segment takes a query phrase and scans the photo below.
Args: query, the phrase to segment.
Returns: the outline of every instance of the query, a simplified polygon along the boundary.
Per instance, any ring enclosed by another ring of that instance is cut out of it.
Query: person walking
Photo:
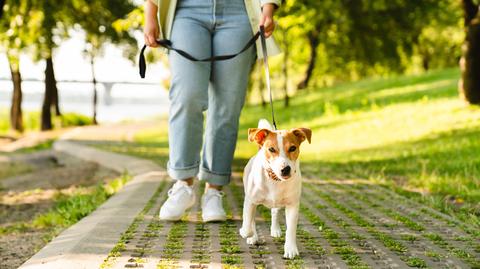
[[[169,119],[169,160],[167,166],[168,175],[177,182],[168,192],[168,197],[160,209],[159,218],[165,220],[179,220],[189,208],[193,206],[196,200],[193,190],[194,177],[206,181],[206,188],[201,200],[203,222],[226,220],[226,215],[222,203],[222,187],[230,183],[231,167],[237,139],[240,112],[244,104],[249,74],[256,58],[263,57],[258,39],[256,47],[252,47],[230,60],[210,62],[193,62],[173,51],[169,53],[171,75]],[[275,27],[273,16],[281,0],[146,0],[145,7],[144,39],[147,46],[157,47],[156,39],[170,39],[174,47],[185,51],[197,58],[205,58],[217,55],[233,54],[240,51],[262,24],[265,29],[265,36],[270,37]],[[269,54],[273,55],[280,52],[272,37],[267,38],[267,47]],[[204,111],[206,111],[205,138],[204,137]]]

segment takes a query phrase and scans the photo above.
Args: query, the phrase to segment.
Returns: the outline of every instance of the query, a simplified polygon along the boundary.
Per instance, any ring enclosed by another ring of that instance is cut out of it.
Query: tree
[[[361,77],[380,70],[403,71],[404,67],[401,63],[402,57],[407,57],[413,54],[413,48],[425,24],[429,20],[435,15],[442,0],[406,1],[338,0],[308,0],[302,1],[286,0],[282,8],[286,9],[286,13],[295,16],[296,24],[301,26],[303,33],[303,40],[296,39],[292,44],[291,52],[308,49],[308,57],[304,65],[305,73],[302,80],[298,83],[298,89],[306,88],[310,84],[319,63],[323,63],[322,70],[341,78]]]
[[[58,90],[55,76],[53,58],[53,51],[59,44],[54,39],[60,40],[68,37],[68,31],[73,25],[73,16],[76,12],[75,5],[82,5],[81,1],[64,1],[44,0],[42,1],[35,1],[36,9],[43,11],[43,16],[40,29],[42,38],[37,41],[36,48],[37,50],[36,59],[42,59],[46,62],[45,73],[45,92],[42,105],[41,122],[41,130],[48,130],[52,129],[52,108],[55,113],[58,117],[60,115]]]
[[[38,23],[40,18],[40,14],[37,10],[33,9],[30,1],[8,0],[2,3],[2,11],[5,11],[4,15],[0,21],[0,42],[2,49],[4,49],[8,59],[13,87],[12,101],[10,111],[10,124],[12,129],[19,131],[23,131],[22,108],[22,79],[20,71],[20,52],[30,47],[38,37]]]
[[[461,74],[461,79],[459,83],[459,90],[462,97],[471,104],[480,104],[480,11],[479,13],[480,3],[476,3],[472,0],[462,0],[464,15],[465,39],[462,49],[462,57],[460,61]]]
[[[5,2],[5,0],[0,0],[0,20],[2,18],[3,14],[3,9]]]
[[[133,61],[138,49],[136,40],[133,36],[132,30],[132,26],[140,27],[140,23],[135,24],[138,20],[137,16],[139,11],[130,1],[118,1],[114,2],[106,0],[97,0],[89,4],[87,8],[83,8],[76,13],[76,20],[86,33],[86,41],[87,45],[85,51],[90,60],[92,77],[93,91],[93,124],[97,123],[96,115],[98,114],[96,109],[98,97],[97,90],[97,81],[95,73],[95,59],[103,54],[103,49],[105,44],[109,43],[122,46],[125,56],[129,58]]]

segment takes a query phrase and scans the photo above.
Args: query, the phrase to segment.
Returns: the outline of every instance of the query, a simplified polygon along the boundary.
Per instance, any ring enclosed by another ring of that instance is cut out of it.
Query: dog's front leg
[[[270,229],[272,238],[273,237],[280,237],[282,232],[280,226],[279,221],[278,217],[279,219],[278,213],[279,215],[280,208],[272,208],[271,211],[271,229]]]
[[[253,236],[253,223],[255,216],[256,209],[256,205],[250,202],[250,201],[246,196],[244,200],[243,213],[243,221],[241,229],[239,231],[240,235],[244,238],[250,237]]]
[[[288,205],[285,210],[286,224],[286,232],[284,250],[284,257],[289,259],[293,258],[299,254],[296,242],[296,235],[298,219],[299,204],[297,203],[293,205]]]

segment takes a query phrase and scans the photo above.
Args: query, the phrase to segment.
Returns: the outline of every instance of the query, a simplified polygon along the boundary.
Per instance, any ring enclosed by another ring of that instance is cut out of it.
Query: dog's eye
[[[289,148],[289,152],[294,152],[296,150],[296,146],[292,146]]]
[[[274,149],[276,148],[270,147],[268,150],[273,153],[275,153],[276,150]]]

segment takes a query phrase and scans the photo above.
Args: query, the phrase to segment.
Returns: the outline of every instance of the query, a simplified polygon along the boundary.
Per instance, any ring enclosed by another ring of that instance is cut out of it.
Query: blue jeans
[[[255,59],[255,48],[252,47],[233,59],[211,63],[207,62],[193,62],[184,58],[175,52],[171,52],[169,56],[172,78],[169,96],[171,104],[169,114],[169,151],[168,173],[172,179],[181,180],[196,176],[214,185],[227,185],[230,180],[232,162],[236,144],[240,112],[244,103],[249,74]],[[244,0],[179,0],[172,28],[171,40],[175,47],[188,52],[196,58],[205,58],[210,56],[236,53],[246,44],[253,34],[244,4]],[[205,138],[203,142],[204,116],[206,110]],[[199,157],[202,150],[202,158]]]

